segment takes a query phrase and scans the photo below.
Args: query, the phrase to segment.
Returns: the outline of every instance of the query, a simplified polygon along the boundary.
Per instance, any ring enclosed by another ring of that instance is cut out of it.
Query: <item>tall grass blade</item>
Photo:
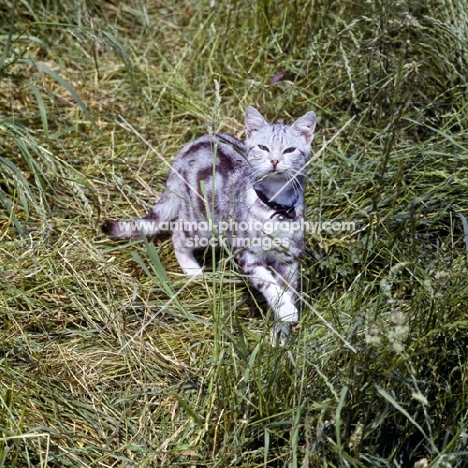
[[[432,440],[429,438],[424,430],[414,419],[391,395],[378,385],[375,386],[380,395],[382,396],[390,403],[410,421],[412,425],[418,429],[428,442],[430,442],[435,454],[437,450],[433,444]]]
[[[28,87],[32,90],[37,101],[43,128],[44,135],[47,140],[49,137],[49,131],[47,113],[46,107],[43,99],[41,94],[36,86],[31,83],[27,83]]]
[[[18,61],[21,63],[25,63],[29,65],[38,69],[38,70],[51,76],[65,88],[71,95],[75,101],[79,106],[83,112],[87,117],[93,126],[96,131],[101,132],[97,124],[86,106],[73,87],[63,78],[59,74],[52,70],[48,67],[41,63],[30,59],[23,58]]]
[[[11,5],[11,15],[9,31],[6,36],[5,47],[2,55],[0,58],[0,76],[4,68],[7,57],[8,58],[10,51],[11,43],[13,35],[15,22],[15,16],[16,0],[12,0]]]
[[[465,247],[467,251],[467,264],[468,262],[468,222],[466,218],[463,214],[459,213],[458,214],[462,222],[464,234],[464,237]]]

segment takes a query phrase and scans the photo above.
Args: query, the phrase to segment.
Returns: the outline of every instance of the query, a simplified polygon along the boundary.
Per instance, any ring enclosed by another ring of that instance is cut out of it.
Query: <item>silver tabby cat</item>
[[[255,108],[248,106],[245,118],[245,143],[227,134],[205,135],[184,147],[175,159],[160,200],[143,219],[129,222],[107,221],[101,226],[104,233],[117,238],[140,238],[142,234],[151,237],[164,230],[171,230],[176,257],[184,273],[188,275],[202,274],[202,270],[194,255],[194,250],[216,240],[232,249],[238,263],[254,287],[261,291],[275,314],[275,324],[272,335],[273,340],[283,342],[288,336],[290,325],[298,320],[298,312],[295,303],[295,293],[299,286],[299,262],[304,251],[303,229],[290,229],[303,221],[303,189],[306,164],[310,156],[316,121],[315,112],[309,112],[291,125],[269,124]]]

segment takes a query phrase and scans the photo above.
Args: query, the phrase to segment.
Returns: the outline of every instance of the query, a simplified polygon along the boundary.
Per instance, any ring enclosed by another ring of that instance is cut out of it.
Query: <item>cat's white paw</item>
[[[190,276],[199,276],[203,275],[203,269],[193,256],[193,251],[180,249],[175,249],[175,255],[182,270],[185,275]]]
[[[298,322],[299,317],[298,311],[294,304],[288,301],[280,305],[276,311],[276,318],[284,322]]]
[[[200,267],[196,267],[198,268],[182,268],[184,274],[188,276],[194,277],[199,276],[203,276],[203,269]]]

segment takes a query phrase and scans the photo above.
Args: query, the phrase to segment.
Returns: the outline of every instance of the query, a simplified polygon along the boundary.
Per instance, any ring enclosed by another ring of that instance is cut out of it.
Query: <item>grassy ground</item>
[[[462,2],[443,0],[353,2],[324,0],[182,1],[79,1],[0,0],[0,228],[0,467],[419,467],[462,467],[468,458],[467,271],[468,223],[468,86],[468,15]],[[167,238],[148,246],[140,242],[112,242],[98,230],[103,218],[133,218],[157,202],[168,168],[116,117],[121,113],[159,152],[170,160],[183,144],[208,131],[226,131],[241,137],[244,109],[253,104],[272,121],[282,118],[289,122],[311,109],[319,116],[316,151],[353,116],[357,116],[310,167],[307,194],[309,221],[356,221],[354,232],[308,233],[303,272],[302,320],[286,348],[272,348],[268,341],[270,312],[226,258],[206,259],[210,273],[192,282],[182,276]]]

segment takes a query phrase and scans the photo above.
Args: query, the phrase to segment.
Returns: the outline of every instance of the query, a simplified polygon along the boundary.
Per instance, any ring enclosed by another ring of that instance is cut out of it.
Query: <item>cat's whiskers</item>
[[[259,169],[257,169],[250,177],[249,184],[249,188],[257,184],[270,177],[271,174],[265,174],[263,170]],[[261,177],[258,177],[258,174],[261,174]]]
[[[299,194],[302,190],[302,186],[294,175],[293,175],[289,173],[287,175],[288,180],[291,181],[291,184],[294,191],[294,194],[295,196]]]
[[[304,174],[304,176],[307,180],[308,181],[314,186],[314,188],[318,189],[319,188],[317,184],[312,178],[313,177],[311,177],[306,174]]]

